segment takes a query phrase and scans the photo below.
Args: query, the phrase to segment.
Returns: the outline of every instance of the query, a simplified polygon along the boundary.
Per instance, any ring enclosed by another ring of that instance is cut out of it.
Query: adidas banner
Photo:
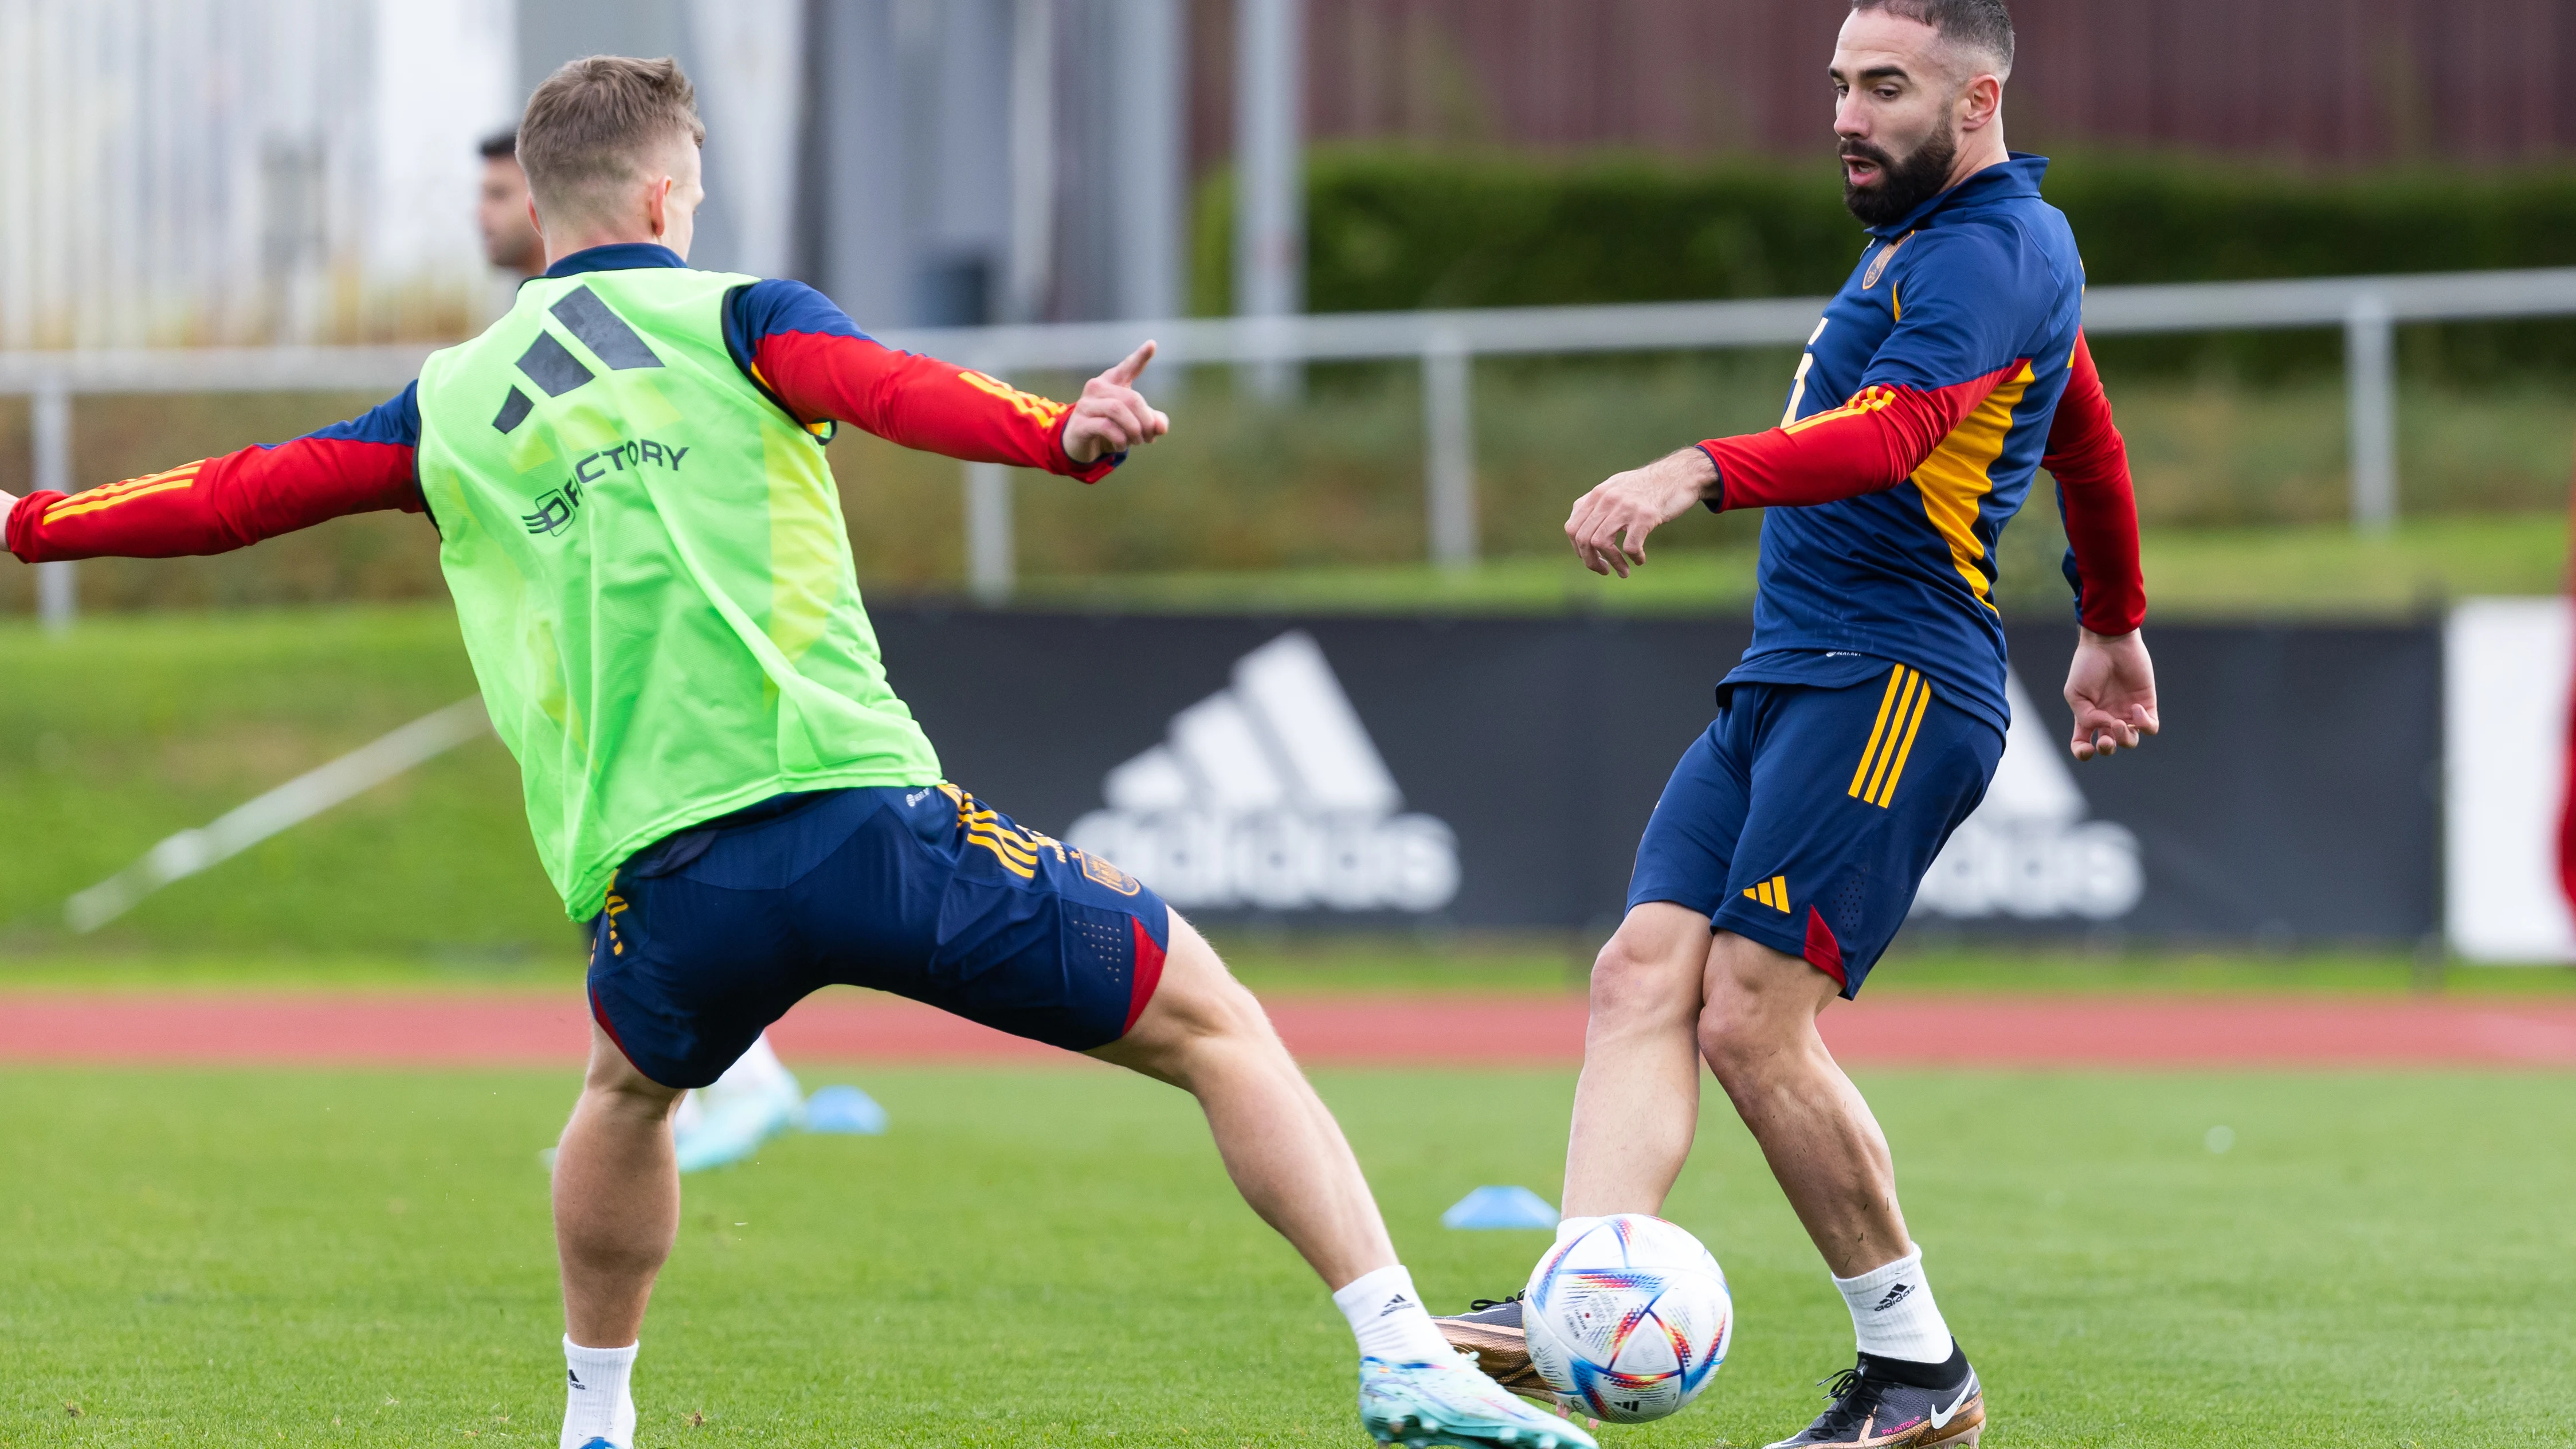
[[[1637,837],[1674,762],[1713,716],[1712,685],[1742,652],[1750,625],[1728,620],[1261,619],[1058,615],[886,608],[874,611],[892,679],[926,724],[951,778],[1010,815],[1120,863],[1192,916],[1325,928],[1422,922],[1471,928],[1606,928],[1619,916]],[[2078,767],[2064,750],[2071,717],[2059,698],[2072,627],[2025,623],[2014,630],[2013,730],[1989,795],[1933,867],[1914,908],[1917,929],[2258,940],[2415,939],[2435,929],[2442,650],[2436,628],[2176,627],[2152,629],[2168,733],[2137,754]]]

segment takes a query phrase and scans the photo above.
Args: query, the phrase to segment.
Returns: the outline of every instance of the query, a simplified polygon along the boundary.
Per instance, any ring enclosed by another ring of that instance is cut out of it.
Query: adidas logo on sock
[[[569,1387],[574,1390],[586,1391],[586,1387],[578,1377],[577,1371],[568,1368],[567,1372]]]
[[[1317,642],[1301,630],[1271,640],[1235,663],[1230,687],[1183,710],[1170,721],[1165,740],[1111,770],[1103,781],[1104,808],[1083,815],[1065,835],[1071,845],[1126,867],[1177,908],[1433,912],[1450,904],[1460,889],[1460,864],[1455,831],[1439,818],[1402,811],[1403,794]]]
[[[1382,1318],[1399,1312],[1413,1305],[1413,1301],[1405,1294],[1399,1293],[1390,1298],[1376,1317]]]
[[[1883,1312],[1900,1302],[1912,1292],[1912,1285],[1905,1283],[1899,1283],[1890,1289],[1875,1307],[1873,1312]]]

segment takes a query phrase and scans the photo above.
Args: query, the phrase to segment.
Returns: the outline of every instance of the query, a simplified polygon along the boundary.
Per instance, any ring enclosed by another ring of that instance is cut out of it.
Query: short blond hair
[[[676,60],[597,55],[566,62],[531,95],[517,133],[517,156],[542,214],[593,214],[605,208],[610,190],[642,180],[658,148],[680,137],[702,147],[706,130],[696,111],[693,85]]]

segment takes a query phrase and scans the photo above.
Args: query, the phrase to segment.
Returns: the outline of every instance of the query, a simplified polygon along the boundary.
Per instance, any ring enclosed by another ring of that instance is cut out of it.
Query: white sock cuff
[[[1835,1285],[1848,1295],[1883,1289],[1921,1268],[1922,1251],[1917,1247],[1906,1256],[1852,1278],[1834,1278]]]
[[[1418,1303],[1419,1299],[1408,1269],[1399,1263],[1363,1275],[1333,1293],[1332,1297],[1337,1307],[1347,1315],[1353,1315],[1363,1310],[1373,1312],[1399,1294]]]
[[[1345,1316],[1362,1355],[1398,1362],[1445,1362],[1453,1352],[1424,1307],[1407,1269],[1399,1263],[1364,1274],[1333,1294],[1335,1304]]]
[[[1919,1247],[1903,1258],[1852,1278],[1834,1279],[1851,1313],[1858,1347],[1865,1354],[1913,1362],[1940,1363],[1952,1353],[1952,1338],[1923,1270]]]
[[[598,1438],[625,1449],[633,1446],[636,1415],[630,1385],[631,1372],[640,1344],[632,1344],[619,1348],[589,1348],[564,1337],[564,1349],[569,1372],[566,1390],[566,1408],[558,1449],[580,1449]]]

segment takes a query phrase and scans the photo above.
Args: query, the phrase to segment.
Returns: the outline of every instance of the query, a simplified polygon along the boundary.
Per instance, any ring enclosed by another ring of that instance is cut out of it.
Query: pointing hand
[[[1149,443],[1169,432],[1169,417],[1151,407],[1133,385],[1157,352],[1157,345],[1149,340],[1125,360],[1088,382],[1064,429],[1064,448],[1074,462],[1087,465],[1106,455],[1122,452]]]

